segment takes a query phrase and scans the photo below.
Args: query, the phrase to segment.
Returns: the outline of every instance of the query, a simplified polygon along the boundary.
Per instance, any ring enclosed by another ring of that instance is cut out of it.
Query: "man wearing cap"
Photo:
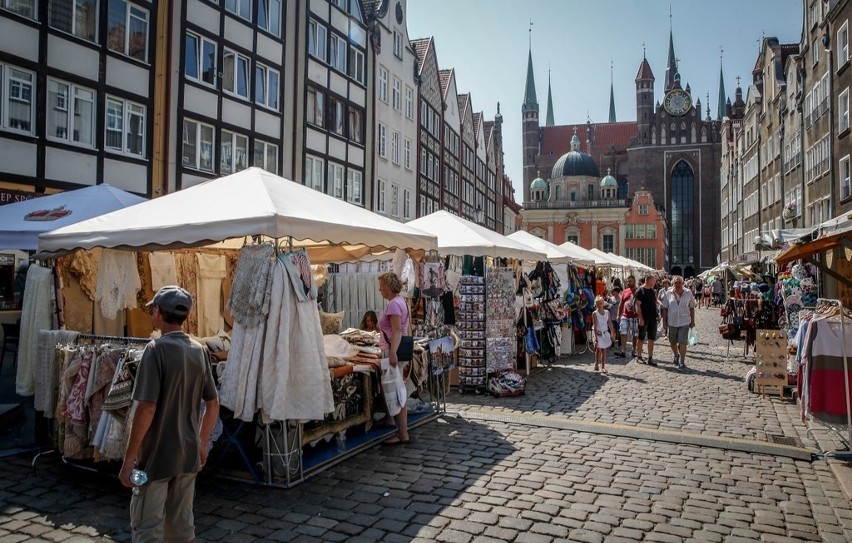
[[[129,476],[134,468],[147,472],[148,483],[134,489],[130,507],[133,543],[163,541],[195,541],[193,507],[195,477],[207,459],[207,444],[218,414],[219,404],[211,370],[202,346],[183,332],[182,326],[192,306],[192,296],[179,286],[163,286],[147,305],[151,310],[152,325],[163,334],[147,345],[138,368],[133,396],[134,404],[126,453],[119,477],[124,487],[133,487]],[[205,407],[203,418],[201,414],[202,401]]]

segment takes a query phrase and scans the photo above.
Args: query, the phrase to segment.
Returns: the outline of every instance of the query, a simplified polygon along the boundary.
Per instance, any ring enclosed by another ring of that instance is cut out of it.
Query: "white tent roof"
[[[437,241],[434,236],[257,168],[250,168],[232,175],[216,179],[145,202],[132,209],[117,211],[42,235],[39,239],[39,251],[51,252],[98,247],[143,250],[196,247],[247,236],[265,236],[276,239],[291,238],[296,246],[319,246],[325,256],[319,257],[311,253],[312,263],[351,259],[354,255],[396,248],[419,250],[437,250]],[[329,245],[350,245],[339,255]]]
[[[572,257],[575,264],[582,266],[594,266],[599,258],[595,254],[584,248],[569,241],[567,241],[557,246]]]
[[[438,239],[438,251],[443,255],[468,255],[476,257],[488,256],[530,260],[546,260],[546,254],[535,250],[521,243],[445,211],[438,211],[429,215],[410,221],[407,225],[432,234],[436,235]]]
[[[36,250],[38,246],[38,234],[70,225],[120,209],[146,201],[146,199],[105,184],[101,184],[0,206],[0,248],[7,249]]]
[[[611,253],[606,253],[596,248],[593,248],[588,251],[596,256],[596,264],[600,266],[626,267],[627,265],[615,255]]]
[[[538,237],[526,231],[521,230],[505,236],[535,250],[543,252],[547,255],[547,260],[553,264],[570,263],[574,263],[574,258],[570,256],[567,252],[551,242]],[[581,262],[576,264],[583,265]]]

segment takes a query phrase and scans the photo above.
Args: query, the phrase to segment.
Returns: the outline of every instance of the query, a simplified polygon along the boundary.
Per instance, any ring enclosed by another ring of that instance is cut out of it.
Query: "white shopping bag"
[[[381,361],[382,372],[381,383],[383,393],[387,407],[389,416],[394,416],[399,413],[406,402],[407,393],[401,369],[399,363],[394,367],[389,365],[389,359],[383,358]]]

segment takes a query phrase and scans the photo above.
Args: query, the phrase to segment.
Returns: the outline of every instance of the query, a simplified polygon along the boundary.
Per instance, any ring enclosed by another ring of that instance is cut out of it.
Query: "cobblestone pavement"
[[[555,429],[535,424],[541,417],[614,423],[708,435],[762,440],[772,434],[806,438],[792,401],[760,398],[747,392],[740,379],[748,367],[744,360],[724,360],[724,346],[716,337],[717,311],[699,310],[702,341],[686,372],[629,363],[613,363],[608,378],[592,372],[590,355],[582,355],[531,376],[526,396],[512,399],[450,394],[450,410],[527,416],[529,424],[467,419],[450,414],[411,431],[414,442],[407,447],[373,448],[332,467],[292,489],[262,488],[201,475],[195,507],[198,536],[201,541],[501,541],[514,542],[537,541],[852,541],[852,506],[825,460],[801,461],[783,457]],[[39,462],[37,476],[31,475],[29,458],[0,461],[0,541],[127,541],[128,492],[110,477],[73,470],[49,455]],[[659,350],[659,361],[671,360],[666,350]]]

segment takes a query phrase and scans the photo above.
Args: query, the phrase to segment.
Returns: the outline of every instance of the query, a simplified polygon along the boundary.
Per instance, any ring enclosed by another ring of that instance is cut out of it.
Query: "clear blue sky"
[[[608,120],[611,61],[617,121],[635,121],[635,77],[642,58],[643,44],[656,80],[656,99],[660,101],[667,60],[671,9],[674,45],[684,86],[690,84],[694,100],[700,98],[703,111],[707,106],[706,94],[710,92],[711,117],[716,118],[720,65],[720,47],[724,49],[721,59],[727,96],[733,99],[737,76],[741,76],[745,98],[762,36],[775,36],[783,43],[799,43],[801,32],[802,0],[408,0],[408,29],[411,39],[434,36],[440,69],[455,68],[459,93],[471,92],[474,110],[483,112],[487,120],[494,117],[499,101],[504,121],[503,133],[506,171],[514,184],[517,202],[522,203],[522,175],[520,110],[523,99],[530,34],[541,125],[545,123],[548,73],[550,67],[555,123],[560,124]]]

